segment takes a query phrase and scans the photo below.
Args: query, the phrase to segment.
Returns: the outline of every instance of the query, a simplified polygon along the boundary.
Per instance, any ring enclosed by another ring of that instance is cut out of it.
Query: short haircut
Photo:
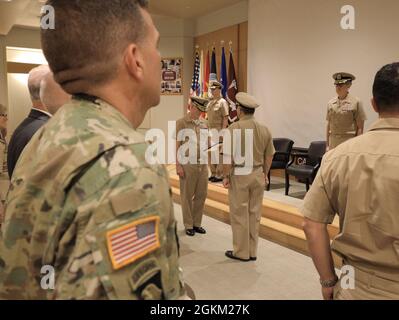
[[[49,67],[46,65],[42,65],[32,69],[29,73],[28,82],[28,87],[30,95],[32,101],[40,101],[40,84],[42,80],[50,71]]]
[[[60,108],[70,100],[70,96],[62,90],[58,83],[55,82],[53,75],[50,71],[43,79],[41,82],[40,91],[40,98],[43,104],[47,109],[50,114],[54,115],[57,111]]]
[[[104,83],[112,79],[116,74],[119,62],[123,52],[130,43],[139,43],[146,34],[146,25],[140,9],[148,7],[148,0],[48,0],[46,4],[53,7],[55,11],[55,29],[41,29],[42,49],[56,80],[68,93],[85,93],[83,92],[73,92],[85,86],[90,86]]]
[[[378,108],[380,113],[381,112],[399,111],[399,63],[388,64],[378,71],[375,78],[373,88],[373,95]]]

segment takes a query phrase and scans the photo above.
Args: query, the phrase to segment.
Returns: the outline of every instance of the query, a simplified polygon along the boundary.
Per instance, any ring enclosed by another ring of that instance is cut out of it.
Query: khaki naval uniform
[[[335,299],[399,299],[399,200],[397,192],[399,188],[399,146],[397,142],[399,137],[399,119],[390,118],[378,120],[367,133],[340,146],[333,151],[325,155],[321,168],[310,191],[306,196],[302,212],[307,218],[320,223],[331,224],[337,212],[340,219],[340,232],[332,242],[332,250],[342,257],[344,263],[355,268],[355,290],[346,290],[341,287],[339,281],[335,289]]]
[[[207,129],[205,120],[192,120],[188,113],[185,117],[177,121],[176,128],[177,134],[185,129],[193,130],[196,134],[196,141],[189,141],[188,137],[183,143],[193,143],[197,152],[194,158],[190,158],[190,163],[182,166],[185,174],[185,178],[180,178],[180,190],[183,215],[183,222],[186,230],[192,229],[195,227],[201,227],[205,201],[207,196],[208,182],[208,168],[207,164],[200,164],[201,153],[205,151],[200,149],[200,129]],[[188,149],[186,155],[188,157]],[[193,97],[192,100],[194,104]],[[193,162],[197,164],[192,164]]]
[[[229,106],[227,102],[223,97],[218,99],[214,99],[210,101],[207,112],[208,116],[208,125],[210,130],[215,129],[219,131],[223,130],[223,122],[225,117],[229,115]],[[211,172],[211,176],[217,177],[221,177],[223,174],[223,167],[222,162],[220,157],[219,159],[219,164],[213,164],[209,160],[210,165],[209,165]]]
[[[253,130],[253,169],[251,173],[247,175],[239,175],[238,170],[243,169],[238,165],[233,163],[230,179],[229,198],[230,212],[230,218],[233,236],[233,240],[234,256],[244,260],[257,257],[257,250],[263,200],[265,188],[265,177],[264,166],[266,157],[272,157],[275,152],[271,133],[267,128],[256,121],[253,115],[241,115],[240,120],[229,127],[232,138],[234,130],[241,130],[241,151],[244,156],[248,146],[245,146],[245,129]],[[237,97],[237,101],[242,104],[242,94],[244,98],[249,95],[238,93]]]
[[[367,120],[361,101],[357,98],[349,95],[343,100],[341,100],[337,97],[331,100],[328,104],[328,108],[326,120],[330,123],[330,147],[331,149],[352,138],[355,137],[358,129],[357,124],[358,122]]]

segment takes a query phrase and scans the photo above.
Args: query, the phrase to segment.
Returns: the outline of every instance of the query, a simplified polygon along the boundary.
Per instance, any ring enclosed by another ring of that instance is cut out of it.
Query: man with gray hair
[[[59,107],[60,108],[70,100],[71,96],[65,92],[55,80],[52,72],[48,72],[44,77],[41,82],[40,89],[40,98],[44,106],[52,116],[58,111]]]
[[[32,104],[32,108],[30,113],[26,119],[18,126],[11,138],[8,148],[8,156],[7,160],[8,168],[8,173],[11,178],[17,162],[22,152],[33,136],[37,131],[39,129],[50,119],[51,115],[43,104],[40,98],[40,85],[42,80],[50,71],[49,66],[43,65],[30,70],[28,81],[28,86]]]

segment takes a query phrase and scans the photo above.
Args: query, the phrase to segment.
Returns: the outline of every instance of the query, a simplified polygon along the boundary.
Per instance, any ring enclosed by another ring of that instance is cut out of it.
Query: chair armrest
[[[287,170],[289,166],[290,167],[294,162],[294,158],[293,158],[287,163],[286,168]]]

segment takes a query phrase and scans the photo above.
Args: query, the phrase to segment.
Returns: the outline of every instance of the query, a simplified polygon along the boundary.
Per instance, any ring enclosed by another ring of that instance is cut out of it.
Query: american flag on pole
[[[107,242],[108,250],[114,270],[117,270],[132,263],[138,259],[144,256],[160,247],[158,232],[159,226],[159,217],[154,217],[142,219],[108,232],[107,235]]]
[[[201,70],[200,62],[200,58],[198,50],[196,53],[194,68],[194,72],[192,80],[191,92],[191,96],[199,96],[200,92],[200,68]]]

